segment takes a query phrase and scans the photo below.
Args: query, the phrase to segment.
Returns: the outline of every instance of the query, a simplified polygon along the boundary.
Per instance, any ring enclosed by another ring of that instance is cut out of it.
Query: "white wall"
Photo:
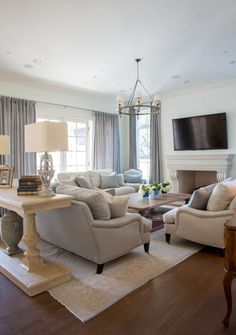
[[[200,153],[206,155],[217,153],[228,154],[236,154],[236,81],[226,81],[228,82],[216,83],[207,87],[201,87],[186,90],[167,95],[162,98],[162,145],[164,178],[170,180],[169,172],[166,166],[165,156],[170,155],[187,154],[192,155]],[[228,140],[228,150],[215,150],[193,151],[174,151],[173,144],[172,119],[182,117],[194,116],[204,114],[220,113],[221,112],[226,112],[227,118]],[[236,177],[236,162],[234,158],[233,166],[231,173],[231,177]]]

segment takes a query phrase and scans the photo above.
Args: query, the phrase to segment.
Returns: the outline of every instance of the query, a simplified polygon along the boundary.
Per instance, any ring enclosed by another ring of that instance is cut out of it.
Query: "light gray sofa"
[[[127,253],[131,250],[143,244],[145,252],[149,251],[150,234],[151,226],[151,222],[138,214],[128,214],[124,216],[112,219],[104,220],[95,220],[87,204],[84,202],[73,200],[71,207],[67,208],[51,210],[46,212],[37,213],[36,218],[36,226],[41,238],[49,242],[92,261],[97,264],[97,274],[101,273],[103,269],[104,263],[117,258]]]
[[[89,178],[93,187],[96,188],[100,188],[101,186],[101,176],[111,175],[112,171],[111,169],[105,169],[103,170],[92,170],[84,172],[65,172],[59,173],[57,174],[57,178],[59,183],[65,183],[69,181],[72,181],[75,177],[80,176],[90,177]],[[137,192],[138,189],[140,184],[134,183],[126,183],[122,180],[118,188],[114,188],[114,195],[123,195],[132,193]],[[118,174],[119,177],[122,174]],[[106,190],[108,189],[104,189],[102,190]],[[111,186],[110,189],[112,188]]]

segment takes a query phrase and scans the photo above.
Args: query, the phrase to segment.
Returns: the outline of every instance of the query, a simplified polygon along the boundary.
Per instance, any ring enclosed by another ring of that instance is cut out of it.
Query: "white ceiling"
[[[236,78],[236,63],[229,63],[236,60],[236,0],[96,0],[0,0],[0,77],[12,79],[30,80],[50,83],[54,85],[95,91],[108,94],[116,94],[125,90],[124,94],[128,94],[136,78],[136,67],[134,59],[138,57],[143,58],[140,67],[140,78],[150,93],[161,93],[201,84],[205,84],[221,80]],[[39,58],[43,61],[39,65],[32,61]],[[24,64],[30,64],[35,67],[31,69],[25,68]],[[181,77],[175,79],[171,78],[176,75]],[[187,79],[189,83],[183,84]]]

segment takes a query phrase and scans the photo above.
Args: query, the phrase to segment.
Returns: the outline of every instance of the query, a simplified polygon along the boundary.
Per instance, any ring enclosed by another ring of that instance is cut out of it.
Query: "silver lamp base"
[[[50,197],[55,196],[55,194],[52,190],[50,186],[51,181],[54,175],[55,170],[53,168],[52,156],[46,152],[41,156],[40,164],[40,168],[38,171],[38,173],[42,182],[42,189],[38,194],[38,196],[45,197]]]

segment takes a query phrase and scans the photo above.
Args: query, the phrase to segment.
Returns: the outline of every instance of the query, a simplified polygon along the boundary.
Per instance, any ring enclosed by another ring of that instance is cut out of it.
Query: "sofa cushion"
[[[216,211],[225,210],[229,205],[232,200],[236,194],[236,181],[232,180],[234,181],[228,182],[224,182],[217,184],[213,190],[208,202],[207,206],[207,210],[212,211]]]
[[[90,209],[94,219],[102,220],[106,220],[110,219],[111,216],[110,209],[106,200],[103,194],[99,191],[98,191],[71,186],[63,184],[61,184],[56,188],[56,192],[61,194],[65,194],[73,196],[75,200],[81,201],[86,203]]]
[[[128,186],[122,186],[120,187],[115,189],[115,193],[117,196],[124,195],[132,193],[135,193],[136,192],[135,188]]]
[[[74,178],[76,185],[77,183],[77,186],[88,189],[93,189],[89,176],[77,176]]]
[[[101,175],[107,175],[112,173],[112,170],[110,169],[105,169],[103,170],[92,170],[88,171],[91,183],[93,187],[95,187],[100,188],[101,182]]]
[[[117,179],[117,175],[115,174],[111,174],[113,175],[101,175],[101,184],[100,188],[102,189],[111,188],[118,188],[119,186],[118,180]]]
[[[111,213],[111,218],[116,218],[124,216],[127,214],[128,206],[128,201],[129,197],[125,196],[113,196],[110,194],[106,192],[104,192],[104,196],[106,199],[110,209]]]
[[[125,183],[124,174],[117,174],[117,179],[120,187],[121,186],[125,186],[126,184]]]
[[[201,210],[206,210],[208,202],[208,201],[213,190],[216,185],[217,184],[212,184],[205,187],[202,187],[194,191],[188,203],[188,207],[189,207]]]
[[[77,185],[74,178],[73,177],[70,179],[64,180],[63,179],[62,184],[73,186],[77,186],[75,187],[79,186]]]

